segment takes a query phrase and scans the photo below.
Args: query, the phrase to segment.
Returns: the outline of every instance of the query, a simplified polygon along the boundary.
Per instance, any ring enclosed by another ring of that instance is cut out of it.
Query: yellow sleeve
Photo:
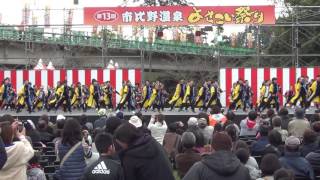
[[[153,91],[153,95],[156,95],[157,93],[157,91],[154,87]]]
[[[210,91],[211,95],[214,95],[215,91],[215,88],[213,87],[211,87]]]
[[[175,92],[176,97],[177,96],[179,96],[181,91],[181,85],[179,84],[177,84]]]
[[[142,93],[143,99],[145,99],[147,95],[147,86],[144,86],[143,88],[143,92]]]
[[[4,92],[4,85],[1,85],[0,92],[0,94],[3,94]]]
[[[189,96],[191,93],[191,87],[189,86],[187,86],[186,92],[186,96]]]
[[[300,89],[301,87],[300,83],[297,83],[295,86],[295,93],[298,94],[300,93]]]
[[[23,86],[18,93],[18,96],[23,96],[25,90],[24,86]]]
[[[269,89],[269,93],[273,94],[271,93],[273,93],[274,85],[275,84],[271,84]]]
[[[62,87],[58,88],[58,92],[57,90],[58,95],[62,95],[64,88],[64,86],[60,86]]]
[[[205,88],[201,87],[198,93],[198,96],[202,96],[203,95],[203,91],[204,89]]]
[[[121,97],[123,94],[124,88],[121,88],[119,93]]]
[[[260,96],[264,96],[266,89],[265,85],[264,87],[263,85],[260,89]]]
[[[37,90],[36,95],[37,96],[41,95],[40,94],[40,90]]]
[[[128,87],[127,84],[124,88],[123,93],[128,93]]]
[[[94,93],[94,86],[92,85],[90,85],[90,87],[89,91],[92,96]]]
[[[313,82],[310,88],[311,92],[312,92],[311,96],[313,96],[316,92],[317,84],[316,80],[315,82]]]

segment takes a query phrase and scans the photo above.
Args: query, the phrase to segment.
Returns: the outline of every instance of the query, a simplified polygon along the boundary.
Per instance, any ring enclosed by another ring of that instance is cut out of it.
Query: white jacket
[[[27,166],[28,162],[34,155],[34,151],[31,145],[28,140],[24,137],[19,139],[21,141],[13,142],[13,145],[5,148],[6,149],[7,157],[8,158],[6,163],[2,169],[0,171],[0,180],[26,180],[27,178]]]
[[[165,134],[167,130],[167,126],[165,121],[162,122],[164,123],[157,122],[156,123],[154,118],[151,118],[150,122],[149,123],[148,128],[151,132],[152,137],[158,142],[162,145],[163,145],[163,142]]]

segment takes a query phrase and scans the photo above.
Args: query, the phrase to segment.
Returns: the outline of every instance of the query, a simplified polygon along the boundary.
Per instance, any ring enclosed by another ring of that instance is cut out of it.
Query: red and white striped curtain
[[[133,86],[136,83],[141,83],[141,69],[75,69],[43,70],[0,70],[0,79],[1,81],[8,76],[11,80],[14,89],[20,89],[23,85],[23,80],[28,80],[34,85],[38,87],[42,86],[46,89],[48,86],[55,87],[58,81],[62,81],[67,80],[69,85],[79,82],[82,84],[90,85],[92,80],[92,79],[96,79],[100,84],[106,81],[110,81],[113,88],[120,92],[122,85],[122,81],[130,80]],[[114,102],[119,102],[120,98],[118,95],[114,98]]]
[[[223,106],[230,106],[229,98],[231,93],[232,84],[240,79],[244,80],[248,80],[254,93],[253,100],[254,105],[257,101],[257,96],[259,98],[260,88],[264,80],[270,80],[274,77],[277,77],[278,83],[281,87],[282,91],[281,93],[283,94],[290,89],[290,86],[294,87],[295,84],[298,77],[304,76],[308,76],[309,80],[313,79],[320,74],[320,67],[304,67],[300,68],[226,68],[220,69],[220,88],[226,92],[221,93],[221,102]],[[280,104],[284,104],[283,96],[279,96]]]

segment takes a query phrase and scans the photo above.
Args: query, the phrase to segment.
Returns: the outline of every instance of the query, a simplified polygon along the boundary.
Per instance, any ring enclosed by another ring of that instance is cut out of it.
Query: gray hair
[[[189,149],[190,148],[194,147],[196,143],[196,139],[195,135],[191,132],[184,132],[182,135],[181,142],[182,146]]]

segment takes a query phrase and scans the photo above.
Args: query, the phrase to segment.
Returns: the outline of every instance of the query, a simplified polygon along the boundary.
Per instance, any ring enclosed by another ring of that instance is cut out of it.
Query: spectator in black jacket
[[[121,167],[121,163],[118,161],[113,159],[112,155],[115,153],[115,148],[113,142],[113,138],[111,134],[107,133],[101,133],[96,136],[95,140],[95,144],[98,151],[100,155],[100,158],[86,169],[83,180],[124,180],[124,176],[123,171]]]
[[[298,176],[313,180],[315,179],[314,174],[314,170],[313,170],[311,165],[305,158],[300,156],[299,148],[300,142],[300,141],[297,137],[291,136],[289,137],[288,137],[285,143],[285,152],[284,156],[279,159],[279,160],[283,167],[287,169],[291,169],[294,172],[295,176]]]
[[[40,141],[44,143],[51,142],[54,138],[53,134],[52,134],[47,131],[48,127],[48,125],[45,120],[39,120],[37,126],[38,130],[40,134]]]
[[[116,130],[115,135],[116,142],[121,146],[123,150],[120,154],[120,157],[124,171],[125,177],[126,180],[174,180],[169,160],[166,155],[163,148],[160,144],[149,135],[141,132],[136,127],[129,123],[124,123]]]
[[[251,180],[248,170],[232,152],[231,153],[232,143],[231,139],[226,133],[220,132],[213,134],[212,142],[211,147],[212,145],[213,153],[207,156],[201,161],[194,164],[188,172],[184,177],[183,180],[209,180],[213,179],[222,180]]]
[[[7,156],[4,144],[1,137],[0,138],[0,171],[4,165],[5,164],[7,160]]]

